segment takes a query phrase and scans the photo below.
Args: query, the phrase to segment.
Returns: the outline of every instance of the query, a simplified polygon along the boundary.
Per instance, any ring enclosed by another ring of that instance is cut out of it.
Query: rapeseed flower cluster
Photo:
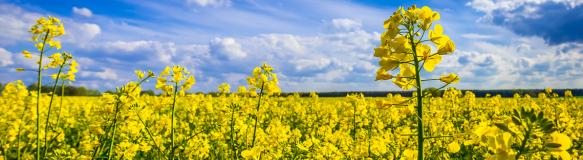
[[[374,56],[380,59],[379,64],[381,66],[377,71],[376,80],[389,80],[393,79],[393,83],[403,89],[407,90],[417,86],[415,83],[415,78],[421,67],[428,72],[432,72],[442,59],[442,55],[449,55],[455,51],[455,45],[451,39],[444,32],[443,27],[439,24],[434,24],[434,22],[440,19],[440,14],[432,10],[426,6],[419,8],[412,6],[406,10],[400,8],[388,19],[384,23],[385,32],[381,36],[381,43],[374,51]],[[457,75],[451,73],[438,78],[445,83],[455,83],[459,81]],[[438,49],[432,53],[432,47],[424,42],[432,42],[434,47]],[[389,72],[398,69],[399,73],[395,75]],[[430,26],[434,26],[432,31]],[[422,63],[419,65],[415,64]]]
[[[177,91],[181,96],[185,95],[185,92],[191,88],[196,82],[194,76],[182,66],[167,66],[159,75],[157,78],[156,89],[159,89],[163,91],[163,94],[170,95]]]
[[[266,95],[276,94],[281,92],[281,90],[278,86],[278,81],[277,74],[273,73],[273,68],[267,64],[264,63],[264,64],[260,66],[253,69],[252,75],[247,78],[247,81],[249,85],[248,91],[253,95],[256,95],[258,91],[261,92],[268,94]]]

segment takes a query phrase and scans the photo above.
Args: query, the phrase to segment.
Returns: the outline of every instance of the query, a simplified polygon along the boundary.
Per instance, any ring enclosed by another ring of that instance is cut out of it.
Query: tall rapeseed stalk
[[[388,80],[393,79],[393,83],[404,90],[415,88],[416,92],[417,105],[416,106],[417,115],[418,159],[423,159],[423,144],[424,140],[423,125],[423,102],[422,81],[439,80],[445,83],[444,87],[451,83],[459,82],[459,77],[454,74],[445,75],[437,79],[421,79],[421,68],[428,72],[432,72],[436,65],[440,63],[443,55],[447,55],[453,53],[455,49],[455,45],[448,36],[443,34],[443,30],[442,26],[438,24],[433,25],[434,21],[440,20],[440,14],[432,10],[426,6],[419,8],[412,6],[406,10],[400,8],[388,19],[384,23],[385,32],[381,36],[381,43],[379,47],[375,49],[374,56],[380,59],[379,65],[382,67],[377,70],[376,80]],[[432,47],[424,43],[432,42],[438,51],[432,53]],[[399,73],[394,77],[390,72],[399,69]],[[428,36],[424,35],[429,31]],[[430,30],[432,25],[434,30]]]

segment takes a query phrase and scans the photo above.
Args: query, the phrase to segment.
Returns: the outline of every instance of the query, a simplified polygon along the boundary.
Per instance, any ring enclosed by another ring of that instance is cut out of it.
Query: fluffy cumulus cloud
[[[241,45],[233,38],[228,37],[222,38],[218,38],[218,37],[210,41],[210,48],[211,54],[215,55],[220,58],[224,60],[242,59],[243,58],[247,57],[247,53],[246,52],[242,50]]]
[[[583,71],[579,68],[583,68],[583,45],[576,43],[568,43],[557,45],[552,45],[546,44],[542,38],[532,37],[527,38],[520,38],[507,44],[498,44],[487,42],[474,42],[465,50],[459,50],[451,56],[448,56],[436,71],[436,75],[440,73],[451,72],[458,73],[462,79],[462,83],[456,86],[463,88],[481,88],[485,89],[496,88],[510,89],[519,88],[538,88],[551,86],[557,88],[570,88],[583,85]]]
[[[336,18],[338,19],[333,19],[331,20],[331,24],[334,29],[344,30],[346,31],[357,30],[362,28],[362,23],[353,19],[345,18]]]
[[[75,7],[73,7],[72,10],[74,14],[86,17],[91,17],[93,14],[91,10],[87,8],[79,7],[81,8]]]
[[[206,6],[215,7],[220,7],[229,6],[231,5],[231,1],[229,0],[187,0],[188,5],[189,4],[194,4],[203,7],[208,7]]]
[[[80,64],[79,75],[75,84],[103,90],[112,89],[136,78],[133,71],[137,69],[159,72],[167,65],[184,65],[197,77],[197,84],[192,91],[215,91],[219,83],[228,82],[233,86],[246,85],[246,78],[255,66],[268,63],[273,66],[280,79],[280,85],[284,91],[328,91],[371,90],[375,91],[400,90],[389,81],[374,81],[378,60],[372,56],[382,30],[382,20],[391,12],[381,13],[375,8],[347,2],[329,3],[337,5],[325,5],[329,1],[305,1],[281,2],[292,5],[306,5],[282,8],[258,3],[243,3],[248,5],[231,5],[236,1],[224,0],[188,0],[179,2],[199,6],[193,13],[211,18],[195,23],[191,21],[142,21],[134,19],[114,19],[105,15],[86,18],[84,8],[73,8],[75,15],[62,18],[68,34],[62,38],[64,48],[72,52]],[[434,72],[424,74],[427,79],[451,72],[458,73],[463,80],[453,87],[490,89],[495,88],[538,88],[550,86],[556,88],[583,87],[583,44],[579,43],[580,29],[565,30],[565,26],[577,26],[579,14],[575,14],[581,6],[579,1],[545,0],[504,1],[498,0],[474,0],[467,4],[471,12],[478,11],[478,16],[490,23],[475,22],[476,16],[467,19],[463,14],[454,22],[444,20],[440,22],[456,42],[458,50],[450,56],[446,56]],[[26,72],[20,77],[12,76],[15,67],[34,68],[35,62],[18,54],[20,50],[30,46],[27,29],[39,17],[47,13],[26,11],[18,6],[0,3],[0,23],[5,24],[0,31],[0,81],[26,79]],[[308,6],[311,17],[307,21],[304,15],[298,15],[296,9]],[[337,10],[357,10],[359,14],[346,14]],[[165,9],[155,12],[162,17],[167,13]],[[144,6],[163,6],[151,1]],[[431,82],[427,87],[439,87],[438,82]],[[218,11],[212,7],[226,7],[219,13],[209,11]],[[146,83],[145,88],[152,89],[153,83]],[[554,16],[572,16],[568,18],[551,18]],[[178,8],[176,13],[182,15],[184,10]],[[246,18],[232,19],[235,14]],[[443,11],[442,18],[450,12]],[[219,25],[230,30],[225,31]],[[230,31],[231,27],[239,30]],[[474,28],[469,30],[463,27]],[[339,4],[344,4],[338,9]]]
[[[254,66],[258,65],[262,62],[273,64],[280,76],[282,83],[287,85],[283,89],[292,89],[304,91],[310,91],[314,90],[323,91],[334,91],[339,89],[324,84],[317,86],[308,85],[315,83],[356,83],[361,82],[372,83],[374,79],[374,72],[375,66],[371,51],[378,40],[375,40],[378,34],[360,30],[355,31],[341,31],[313,36],[302,36],[286,34],[264,34],[239,40],[245,51],[249,54],[248,61],[237,62],[243,66]],[[252,68],[248,67],[243,68],[247,68],[239,73],[248,74]],[[362,90],[356,87],[354,88],[342,88],[350,90]],[[307,85],[305,88],[301,85]]]
[[[10,45],[15,44],[19,42],[24,42],[29,40],[30,34],[28,33],[29,27],[35,23],[36,19],[45,15],[33,12],[26,11],[19,7],[9,4],[0,4],[0,24],[3,24],[3,27],[0,31],[0,45]],[[74,19],[64,18],[60,17],[64,24],[65,22],[66,33],[63,38],[63,41],[69,43],[77,45],[83,45],[90,41],[101,33],[101,29],[99,25],[92,23],[85,23],[72,20]]]
[[[507,0],[474,0],[465,4],[476,10],[485,14],[481,19],[487,21],[507,27],[518,34],[528,36],[539,36],[544,38],[549,44],[558,44],[566,42],[583,42],[583,30],[579,29],[583,24],[583,5],[583,1],[577,0],[515,0],[511,1]]]
[[[306,70],[318,70],[328,66],[332,63],[331,59],[323,57],[313,57],[315,58],[311,58],[299,59],[291,62],[294,66],[295,64],[295,69],[299,71]]]
[[[37,18],[42,15],[34,13],[27,12],[20,8],[20,7],[9,4],[4,4],[0,3],[0,24],[2,24],[2,29],[0,29],[0,45],[4,45],[13,44],[19,41],[25,41],[29,39],[28,28],[30,26],[34,23]]]
[[[253,67],[265,62],[273,65],[280,76],[282,89],[292,91],[325,91],[378,89],[378,83],[364,88],[356,84],[364,84],[373,83],[375,64],[371,51],[377,42],[378,33],[370,32],[363,30],[360,22],[350,19],[329,20],[335,29],[330,32],[316,35],[302,35],[271,33],[252,36],[235,38],[229,37],[217,37],[210,40],[207,44],[195,43],[178,44],[169,41],[136,40],[132,41],[120,40],[97,42],[92,40],[101,32],[98,25],[95,34],[78,35],[82,30],[91,31],[92,26],[79,23],[69,25],[68,30],[73,37],[64,41],[86,41],[75,52],[76,58],[81,62],[78,83],[88,86],[100,86],[93,83],[105,83],[103,87],[120,85],[134,78],[132,70],[139,69],[160,71],[163,66],[177,64],[187,66],[196,75],[201,87],[196,89],[204,91],[215,90],[216,86],[223,82],[228,82],[234,85],[246,85],[245,77],[250,73]],[[352,84],[341,88],[337,87],[348,83]]]
[[[490,40],[500,38],[500,36],[496,35],[489,35],[473,33],[466,33],[468,34],[463,34],[460,36],[467,39],[476,40]]]
[[[107,57],[116,59],[120,61],[132,62],[137,63],[141,62],[155,64],[168,64],[172,62],[172,57],[176,52],[176,45],[171,42],[147,41],[139,40],[141,41],[117,41],[101,43],[96,43],[93,45],[88,47],[89,51],[101,51],[104,53],[110,55]]]
[[[67,23],[68,25],[66,26],[67,32],[64,36],[64,41],[76,44],[77,45],[85,45],[101,33],[101,29],[99,25],[90,23],[76,23],[72,22],[74,23]]]
[[[104,68],[103,70],[99,71],[86,71],[80,72],[80,76],[83,77],[92,77],[97,78],[103,80],[118,80],[118,75],[115,70],[114,70],[110,68]]]
[[[120,69],[119,75],[131,75],[133,70],[122,68],[123,64],[131,64],[139,69],[150,69],[157,71],[163,69],[154,67],[165,63],[154,63],[147,57],[154,57],[160,59],[156,53],[167,53],[171,58],[170,64],[178,64],[187,66],[197,77],[200,86],[197,90],[208,91],[215,90],[218,84],[227,82],[235,86],[246,85],[245,77],[250,74],[253,68],[265,62],[274,66],[280,78],[283,90],[293,91],[313,91],[362,90],[378,88],[377,84],[369,88],[359,88],[358,83],[373,83],[375,66],[371,51],[375,44],[378,34],[359,30],[357,31],[341,31],[313,36],[303,36],[288,34],[262,34],[254,36],[237,38],[224,37],[211,39],[208,44],[174,44],[169,42],[141,41],[126,42],[122,41],[109,42],[87,48],[87,52],[103,52],[107,58],[98,59],[96,65],[107,65]],[[354,84],[343,88],[337,88],[338,84],[349,83]],[[85,76],[96,76],[96,74],[88,74]],[[119,76],[118,79],[123,79],[124,76]],[[321,85],[311,85],[316,83]]]
[[[10,65],[15,63],[13,62],[11,53],[3,48],[0,48],[0,67],[4,67]]]

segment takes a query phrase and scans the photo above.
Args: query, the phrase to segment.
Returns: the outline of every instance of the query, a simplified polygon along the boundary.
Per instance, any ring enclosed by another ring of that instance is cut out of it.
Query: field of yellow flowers
[[[423,91],[422,84],[426,81],[439,81],[443,83],[442,89],[461,80],[454,72],[435,78],[423,79],[422,71],[432,72],[445,56],[452,54],[455,50],[455,43],[445,34],[442,25],[432,23],[440,19],[440,14],[427,7],[418,8],[413,6],[406,9],[400,7],[384,24],[385,31],[381,36],[381,44],[372,52],[379,60],[379,68],[376,74],[376,80],[391,80],[397,86],[405,90],[414,89],[413,97],[403,97],[397,94],[379,98],[364,97],[361,93],[339,98],[319,98],[316,93],[311,93],[309,98],[298,95],[280,96],[279,80],[272,67],[266,64],[256,67],[247,79],[248,86],[239,86],[233,94],[230,85],[225,83],[218,86],[219,96],[186,93],[197,83],[195,77],[183,66],[169,66],[159,73],[136,70],[137,80],[129,82],[112,93],[106,93],[99,97],[66,97],[55,94],[60,83],[62,91],[67,83],[74,81],[78,65],[71,53],[61,51],[61,44],[57,38],[65,33],[64,25],[55,17],[41,17],[30,30],[36,51],[23,50],[24,57],[37,60],[36,81],[38,90],[28,90],[22,81],[9,82],[1,92],[0,103],[0,159],[364,159],[468,159],[583,159],[583,99],[574,97],[569,90],[560,95],[549,88],[535,97],[517,94],[512,98],[503,98],[498,95],[479,99],[471,92],[464,92],[451,88],[445,89],[443,96],[434,96]],[[162,93],[158,96],[141,95],[142,84],[156,81],[155,88]],[[42,79],[50,73],[52,93],[41,93]],[[17,71],[32,71],[20,67]],[[56,52],[48,56],[48,50]]]
[[[414,159],[416,155],[416,119],[414,103],[402,103],[409,98],[391,94],[385,98],[367,98],[357,94],[341,98],[319,98],[316,94],[301,99],[299,95],[284,97],[267,96],[262,98],[260,109],[256,110],[257,98],[244,93],[228,94],[215,97],[199,94],[177,98],[175,112],[175,157],[181,159],[358,159],[364,158],[383,159]],[[542,93],[537,97],[525,97],[503,98],[496,96],[485,98],[476,98],[471,92],[463,93],[454,89],[448,89],[442,97],[427,99],[424,118],[426,137],[424,155],[433,159],[510,159],[517,157],[524,159],[549,159],[553,158],[580,159],[583,152],[582,146],[583,120],[582,99],[573,97],[559,97],[555,94]],[[48,137],[47,144],[41,147],[48,147],[45,156],[50,159],[81,159],[106,158],[111,140],[113,118],[116,113],[114,101],[110,95],[101,97],[65,97],[55,105],[56,116],[50,119],[51,126],[47,133],[41,130],[40,137]],[[171,153],[171,96],[137,96],[134,103],[119,107],[117,128],[112,159],[167,159]],[[2,93],[0,120],[1,151],[3,159],[33,159],[35,155],[35,126],[36,112],[33,98],[21,83],[10,83]],[[258,115],[258,123],[254,145],[252,141],[255,119]],[[49,95],[41,95],[43,106],[48,106]],[[551,131],[547,131],[542,121],[554,124]],[[379,104],[395,102],[404,104],[400,106],[384,106]],[[46,107],[41,107],[41,117],[46,117]],[[525,141],[525,133],[529,138]]]

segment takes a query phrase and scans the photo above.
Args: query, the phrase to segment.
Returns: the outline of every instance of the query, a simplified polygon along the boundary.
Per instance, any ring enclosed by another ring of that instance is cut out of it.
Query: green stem
[[[105,129],[105,133],[98,138],[99,140],[99,146],[98,146],[93,150],[92,159],[92,160],[98,158],[97,155],[97,153],[100,153],[102,151],[103,147],[106,147],[106,142],[101,142],[104,141],[106,139],[110,132],[113,127],[113,123],[109,124],[110,120],[113,122],[112,117],[108,116],[106,121],[104,121],[108,123],[105,123],[110,125],[105,126],[104,131]]]
[[[265,82],[263,82],[261,88],[260,92],[259,97],[258,103],[256,109],[255,122],[253,134],[252,145],[251,147],[254,147],[256,137],[256,133],[259,113],[259,108],[261,103],[261,99],[263,94],[264,86]]]
[[[231,129],[230,144],[232,148],[233,152],[233,159],[237,159],[236,147],[234,143],[234,138],[235,122],[234,117],[235,109],[236,105],[232,105],[231,108],[232,106],[231,119],[231,126],[230,124]]]
[[[370,116],[368,117],[370,122],[369,121],[368,136],[368,153],[369,157],[373,156],[371,154],[371,144],[372,128],[373,120],[370,119]]]
[[[142,119],[140,115],[138,114],[140,113],[136,113],[136,114],[140,121],[144,126],[145,129],[152,140],[155,146],[158,151],[158,157],[161,159],[160,153],[162,152],[161,148],[159,146],[156,142],[154,138],[152,133],[151,132],[148,127]]]
[[[57,114],[57,120],[55,125],[58,127],[60,120],[61,112],[63,104],[63,100],[65,87],[65,81],[62,81],[61,86],[61,91],[60,104]]]
[[[56,92],[57,85],[59,81],[60,75],[62,72],[62,70],[67,60],[67,59],[65,56],[63,63],[60,65],[55,82],[52,88],[52,92],[51,97],[49,103],[48,109],[48,113],[46,118],[45,131],[44,143],[45,147],[44,148],[43,157],[46,157],[47,152],[49,147],[47,143],[47,139],[49,131],[48,130],[50,126],[49,120],[50,120],[51,111],[52,107],[52,103],[54,99],[54,94],[55,96]]]
[[[115,113],[112,126],[113,126],[112,131],[111,138],[108,155],[108,160],[111,159],[112,159],[113,153],[113,149],[115,137],[115,133],[117,125],[117,120],[118,114],[120,111],[120,106],[119,106],[121,102],[120,97],[123,94],[128,94],[126,93],[120,93],[119,89],[118,91],[116,101],[115,109]],[[139,82],[134,88],[132,88],[130,92],[134,91],[137,87],[138,87],[147,79],[151,77],[152,76],[149,76]],[[94,153],[94,157],[97,152],[97,150],[101,149],[101,145]],[[123,89],[122,90],[123,92]],[[107,135],[107,132],[106,133]]]
[[[423,129],[423,121],[422,98],[423,98],[421,82],[420,69],[420,62],[417,56],[416,49],[416,44],[414,40],[414,33],[409,32],[409,36],[410,42],[412,46],[412,50],[413,54],[415,68],[416,70],[415,77],[417,93],[417,125],[418,147],[418,159],[421,160],[423,159],[423,144],[424,140]],[[411,32],[414,29],[410,29]]]
[[[175,144],[174,138],[175,138],[174,124],[175,112],[176,97],[178,89],[178,82],[175,82],[175,85],[173,99],[172,109],[171,118],[171,160],[174,160]]]
[[[17,137],[17,159],[20,160],[21,155],[20,146],[21,139],[21,135],[22,123],[23,125],[25,123],[24,118],[26,109],[27,111],[29,99],[27,96],[25,104],[25,109],[23,110],[20,118],[22,122],[19,125]]]
[[[36,145],[37,155],[36,160],[40,160],[40,102],[42,83],[42,64],[43,56],[45,51],[45,47],[47,39],[48,39],[49,31],[47,31],[43,40],[43,45],[40,51],[39,62],[38,62],[37,81],[37,97],[36,116],[37,114],[36,121],[36,134],[37,132],[36,141]]]
[[[357,141],[356,140],[356,129],[357,131],[356,126],[357,128],[356,123],[356,104],[353,104],[353,131],[352,136],[353,140]]]
[[[21,130],[22,126],[20,125],[18,129],[17,138],[17,147],[16,145],[17,153],[17,159],[20,160],[20,154],[21,156],[20,147],[20,143],[21,139],[20,138]]]
[[[113,148],[115,139],[115,135],[117,124],[117,119],[119,111],[119,105],[120,101],[119,96],[118,96],[115,108],[116,108],[113,123],[113,125],[110,144],[108,155],[108,160],[112,159],[113,153]]]
[[[59,125],[61,113],[62,108],[63,104],[64,90],[65,86],[64,88],[65,81],[63,81],[65,80],[61,81],[61,90],[60,103],[59,108],[57,114],[57,119],[55,125],[56,126],[58,127]],[[52,138],[50,143],[49,144],[49,148],[51,147],[54,141],[54,138],[58,137],[56,136]],[[46,145],[46,142],[45,143]]]
[[[519,147],[519,151],[517,155],[516,153],[515,159],[519,159],[519,158],[522,154],[526,152],[525,147],[526,149],[526,145],[529,139],[531,132],[532,129],[531,128],[529,124],[527,124],[527,128],[524,139],[523,140],[520,149]]]

